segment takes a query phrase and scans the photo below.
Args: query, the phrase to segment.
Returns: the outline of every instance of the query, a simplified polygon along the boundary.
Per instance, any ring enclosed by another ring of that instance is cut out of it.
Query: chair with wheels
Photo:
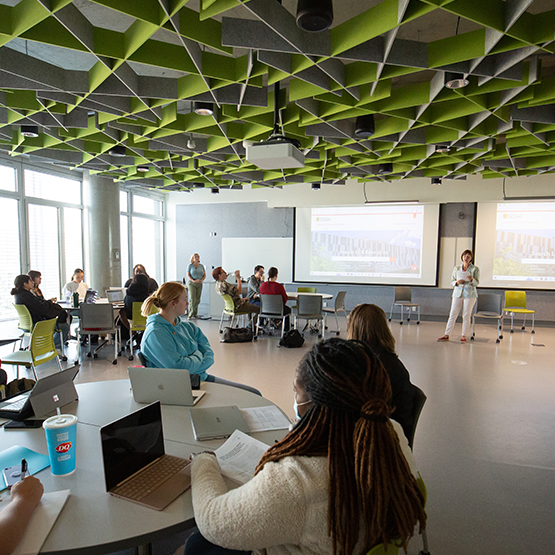
[[[37,322],[32,331],[29,350],[19,351],[6,355],[2,359],[2,363],[7,364],[31,368],[36,380],[37,378],[36,366],[47,362],[56,358],[60,371],[63,370],[54,344],[53,336],[56,323],[56,318]],[[17,370],[17,378],[19,378],[19,370]]]
[[[497,334],[496,343],[500,343],[500,341],[503,337],[503,300],[502,295],[494,294],[479,294],[476,305],[476,310],[472,317],[472,332],[471,341],[475,340],[475,323],[476,317],[482,318],[495,319],[497,320]]]
[[[141,312],[143,302],[134,302],[132,306],[132,318],[129,322],[130,326],[130,337],[126,345],[130,352],[128,359],[130,361],[134,360],[134,353],[133,342],[141,337],[146,328],[147,317],[143,316]],[[158,313],[158,308],[152,305],[151,314],[155,314]]]
[[[514,333],[513,325],[514,321],[514,314],[522,314],[524,317],[523,323],[521,329],[525,331],[526,319],[527,315],[532,314],[532,327],[531,334],[535,334],[535,311],[527,308],[526,295],[526,291],[505,291],[505,299],[504,314],[510,314],[511,320],[511,326],[510,333]]]
[[[393,320],[392,319],[394,309],[395,305],[400,307],[401,315],[400,325],[403,325],[403,318],[405,307],[407,310],[407,322],[410,322],[410,313],[412,308],[417,308],[418,312],[417,326],[420,324],[420,304],[412,302],[412,295],[410,287],[394,287],[395,295],[394,300],[391,307],[389,321]]]
[[[109,336],[114,335],[114,358],[111,364],[117,364],[117,359],[119,352],[119,327],[115,325],[115,319],[113,306],[109,303],[97,303],[93,304],[85,303],[80,304],[80,325],[77,331],[78,335],[78,341],[80,335],[85,335],[89,336],[89,350],[86,357],[98,358],[98,351],[108,344],[108,339],[101,342],[96,349],[92,353],[91,335],[105,335]]]
[[[256,328],[256,335],[258,336],[260,330],[262,318],[267,318],[270,325],[271,320],[281,320],[281,336],[284,336],[286,318],[290,318],[290,314],[284,314],[284,310],[283,299],[281,295],[276,295],[260,294],[260,312],[258,316]],[[269,329],[269,333],[271,336],[271,329]]]
[[[220,322],[219,331],[220,334],[223,333],[223,323],[225,315],[231,316],[231,320],[230,327],[233,327],[234,322],[236,317],[247,317],[249,324],[252,320],[253,314],[246,312],[241,312],[236,310],[232,297],[225,293],[222,297],[225,303]]]
[[[346,291],[339,291],[335,299],[334,308],[328,307],[324,307],[323,311],[327,313],[334,314],[337,328],[336,335],[340,335],[340,328],[338,318],[338,312],[343,312],[346,319],[347,315],[345,307],[345,301]]]
[[[321,338],[324,336],[325,322],[325,314],[323,311],[323,297],[320,295],[307,295],[299,294],[297,298],[297,309],[294,320],[294,326],[297,330],[297,319],[305,319],[308,326],[311,321],[317,321],[319,324],[318,337]]]

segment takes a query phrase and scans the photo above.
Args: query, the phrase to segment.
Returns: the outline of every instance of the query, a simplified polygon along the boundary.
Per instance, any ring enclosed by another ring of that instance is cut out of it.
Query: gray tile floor
[[[485,553],[489,555],[552,554],[555,546],[555,328],[537,328],[535,336],[519,330],[513,334],[506,333],[502,343],[496,346],[494,326],[478,325],[476,342],[463,345],[455,341],[440,344],[435,341],[444,332],[444,323],[427,322],[401,326],[393,321],[392,327],[400,357],[411,373],[412,381],[424,390],[428,398],[421,417],[415,439],[415,456],[428,489],[428,536],[432,555],[466,555],[470,553]],[[297,363],[317,339],[309,335],[303,348],[290,350],[277,348],[278,337],[263,336],[254,344],[219,344],[218,323],[211,321],[197,321],[214,347],[216,362],[211,373],[222,377],[251,384],[293,417],[292,380]],[[109,361],[110,355],[101,351],[98,361],[84,358],[78,381],[125,378],[128,361],[123,357],[115,367]],[[422,544],[414,539],[408,548],[411,555],[418,553]],[[75,353],[76,345],[70,345],[70,355]]]

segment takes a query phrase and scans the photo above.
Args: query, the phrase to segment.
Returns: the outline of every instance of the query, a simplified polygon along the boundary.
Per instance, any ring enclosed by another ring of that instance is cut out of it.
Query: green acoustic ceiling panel
[[[549,0],[363,0],[356,2],[334,2],[335,22],[329,30],[311,34],[295,26],[296,0],[85,0],[15,0],[0,7],[0,149],[12,156],[28,155],[33,160],[97,173],[134,186],[189,191],[204,187],[239,189],[245,182],[255,187],[279,187],[305,182],[344,184],[348,177],[365,182],[439,176],[462,180],[470,173],[485,177],[524,176],[555,172],[555,5]],[[279,132],[299,141],[306,158],[303,168],[264,171],[246,160],[247,141],[265,141],[274,131],[274,85],[279,82]],[[355,135],[357,117],[374,116],[374,134],[362,138]],[[452,90],[444,86],[447,73],[462,74],[469,82],[466,87]],[[214,113],[208,117],[195,114],[194,102],[211,102]],[[38,137],[24,136],[21,126],[37,126]],[[114,155],[113,146],[125,146],[125,156]],[[392,172],[383,174],[381,163],[392,163]]]

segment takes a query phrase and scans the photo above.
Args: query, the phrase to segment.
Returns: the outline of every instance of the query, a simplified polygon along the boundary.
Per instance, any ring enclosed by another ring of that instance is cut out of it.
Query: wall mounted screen
[[[438,236],[439,205],[410,205],[377,205],[307,208],[296,208],[295,247],[295,281],[334,283],[389,284],[406,285],[436,285]]]
[[[475,262],[481,271],[480,287],[487,287],[537,289],[555,289],[555,203],[530,202],[532,203],[479,203],[477,214],[476,247]]]

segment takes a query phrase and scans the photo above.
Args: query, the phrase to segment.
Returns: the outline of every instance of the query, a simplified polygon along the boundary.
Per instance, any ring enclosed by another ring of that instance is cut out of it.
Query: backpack
[[[280,340],[279,345],[287,348],[297,348],[301,347],[304,343],[304,339],[300,332],[296,329],[292,329],[284,334]]]
[[[253,342],[253,331],[249,328],[237,328],[225,327],[223,332],[223,336],[221,342],[232,343]]]

